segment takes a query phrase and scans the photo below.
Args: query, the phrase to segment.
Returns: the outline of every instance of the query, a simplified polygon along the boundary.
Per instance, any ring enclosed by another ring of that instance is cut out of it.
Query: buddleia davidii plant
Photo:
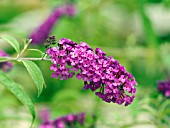
[[[106,55],[106,53],[99,48],[93,50],[87,43],[83,42],[78,43],[66,38],[63,38],[58,41],[57,46],[53,47],[50,45],[56,44],[56,36],[50,36],[45,43],[46,50],[45,54],[37,49],[30,49],[39,52],[43,55],[39,58],[26,58],[22,57],[23,53],[27,50],[31,40],[25,40],[23,49],[20,52],[20,47],[18,42],[11,36],[4,35],[0,37],[2,38],[12,45],[16,51],[18,55],[14,58],[10,57],[1,57],[0,62],[15,61],[21,63],[25,66],[32,78],[37,87],[38,91],[38,96],[40,95],[43,89],[44,80],[41,72],[37,65],[32,61],[40,61],[44,60],[53,62],[49,69],[54,71],[52,75],[53,78],[59,78],[62,80],[66,80],[73,77],[75,75],[78,80],[83,80],[84,84],[83,89],[85,90],[89,89],[93,92],[100,98],[104,101],[110,103],[116,103],[120,105],[123,104],[126,106],[130,105],[133,101],[135,97],[137,83],[133,75],[126,71],[125,67],[123,66],[116,60],[112,57]],[[14,93],[23,104],[27,106],[31,113],[34,121],[35,113],[34,109],[33,104],[28,96],[20,86],[13,87],[11,83],[16,84],[13,80],[8,77],[4,72],[0,72],[4,79],[0,79],[0,82],[7,87],[10,91]]]

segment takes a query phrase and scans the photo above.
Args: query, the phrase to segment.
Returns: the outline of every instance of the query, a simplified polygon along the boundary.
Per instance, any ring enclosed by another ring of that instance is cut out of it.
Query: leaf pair
[[[39,97],[43,89],[43,84],[45,83],[44,80],[43,76],[41,71],[37,65],[31,61],[27,60],[23,60],[25,61],[22,61],[24,65],[28,71],[32,78],[38,89],[38,95]],[[1,38],[5,40],[10,44],[11,44],[18,54],[20,54],[20,47],[18,41],[14,38],[8,35],[0,35]],[[4,59],[3,57],[0,61],[1,62],[6,61],[5,57]],[[37,51],[41,52],[38,50],[37,50]],[[34,50],[36,49],[31,49]]]
[[[32,118],[32,124],[34,121],[35,117],[35,113],[34,106],[30,98],[21,86],[13,81],[13,80],[4,73],[1,70],[0,72],[0,83],[2,84],[18,98],[29,110],[31,112]],[[28,72],[32,78],[37,87],[38,91],[38,95],[39,97],[42,92],[43,88],[44,83],[45,84],[43,76],[41,71],[37,65],[33,62],[28,60],[23,60],[22,62],[26,68]],[[19,56],[20,52],[20,48],[19,44],[16,39],[10,36],[6,35],[0,35],[1,38],[5,40],[15,49]],[[6,59],[1,57],[0,62],[6,61]]]

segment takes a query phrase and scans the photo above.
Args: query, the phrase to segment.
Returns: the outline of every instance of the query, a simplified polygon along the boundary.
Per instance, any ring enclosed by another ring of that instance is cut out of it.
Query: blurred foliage
[[[58,40],[63,37],[69,38],[77,42],[81,41],[86,42],[93,48],[99,47],[103,50],[110,56],[114,56],[115,59],[119,60],[121,64],[125,66],[127,70],[133,74],[139,84],[137,88],[137,95],[135,100],[131,106],[127,107],[104,103],[99,99],[89,90],[82,90],[83,82],[79,81],[75,78],[64,81],[51,78],[51,72],[49,69],[51,62],[36,62],[42,71],[47,86],[39,97],[37,97],[37,92],[31,77],[27,75],[26,70],[20,65],[16,65],[11,72],[8,73],[13,79],[22,85],[31,97],[36,105],[37,111],[44,107],[50,108],[53,119],[66,114],[80,112],[86,112],[87,114],[86,122],[88,126],[93,123],[92,114],[95,114],[97,119],[95,122],[96,127],[114,127],[127,128],[139,125],[147,128],[153,126],[161,128],[168,128],[170,125],[168,121],[170,116],[169,105],[169,99],[164,100],[162,96],[158,96],[157,88],[157,81],[170,78],[170,29],[164,29],[166,28],[170,28],[169,24],[170,20],[169,12],[170,2],[169,0],[102,0],[56,0],[31,0],[27,1],[19,0],[0,0],[0,34],[5,33],[13,35],[17,38],[28,38],[29,34],[48,17],[55,7],[68,2],[74,2],[77,9],[77,15],[74,17],[62,17],[56,24],[52,31],[51,35],[55,35]],[[26,120],[26,123],[32,119],[26,115],[21,115],[25,110],[18,112],[17,108],[22,107],[19,101],[10,93],[4,88],[0,87],[0,94],[1,98],[0,107],[0,116],[3,112],[4,118],[0,117],[0,124],[2,123],[4,127],[10,127],[9,124],[14,124],[18,125]],[[0,40],[0,48],[4,49],[13,56],[14,50],[3,41]],[[8,121],[10,113],[6,112],[9,108],[19,118],[25,118],[19,121],[12,118]],[[37,48],[42,51],[46,51],[43,45],[39,46],[30,46],[30,48]],[[40,55],[31,51],[33,57],[40,57]],[[37,118],[34,128],[38,126],[40,122]],[[158,8],[163,8],[161,13]],[[142,108],[147,106],[147,110]],[[24,54],[27,56],[28,52]],[[154,18],[155,14],[157,18]]]

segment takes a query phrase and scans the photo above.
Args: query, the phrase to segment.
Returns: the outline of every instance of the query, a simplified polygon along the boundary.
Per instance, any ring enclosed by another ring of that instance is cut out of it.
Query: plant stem
[[[45,52],[41,58],[43,60],[46,54]]]
[[[23,54],[27,47],[27,45],[24,45],[24,47],[22,51],[18,54],[17,59]]]
[[[27,48],[32,40],[27,40],[29,41],[25,40],[24,43],[24,47],[22,51],[18,54],[17,58],[19,58],[27,49]]]
[[[29,60],[33,61],[46,60],[51,61],[51,59],[47,58],[20,58],[16,57],[18,58],[6,57],[2,57],[3,59],[5,60],[1,60],[4,62],[9,61],[16,61]],[[1,58],[1,57],[0,57],[0,58]]]

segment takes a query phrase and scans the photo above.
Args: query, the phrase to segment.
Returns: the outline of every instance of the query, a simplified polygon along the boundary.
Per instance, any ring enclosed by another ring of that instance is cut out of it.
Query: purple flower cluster
[[[170,80],[166,81],[162,81],[158,82],[158,88],[157,86],[158,90],[158,91],[162,92],[165,96],[166,97],[170,97]]]
[[[74,5],[70,4],[62,6],[56,8],[53,12],[46,20],[47,21],[43,21],[45,22],[41,25],[33,32],[32,31],[31,35],[28,37],[32,39],[32,42],[30,43],[35,44],[40,44],[44,43],[44,42],[48,37],[52,29],[55,24],[59,19],[62,16],[68,15],[69,16],[74,16],[76,11]]]
[[[65,116],[60,117],[52,121],[51,122],[49,118],[49,114],[46,110],[45,112],[42,112],[40,116],[40,118],[41,118],[43,122],[39,127],[40,128],[67,128],[68,126],[75,127],[73,126],[78,124],[80,125],[84,125],[85,115],[85,113],[74,114],[70,114]]]
[[[100,90],[96,92],[96,95],[104,101],[109,102],[118,103],[116,104],[121,104],[125,102],[125,106],[130,105],[133,100],[135,96],[134,95],[136,91],[135,85],[137,84],[134,77],[129,73],[126,70],[118,61],[111,57],[107,57],[105,52],[103,52],[99,47],[94,50],[88,46],[89,45],[84,42],[80,42],[80,44],[77,43],[65,38],[63,38],[58,42],[58,46],[56,47],[49,48],[46,52],[51,56],[51,60],[53,64],[51,65],[50,69],[54,71],[52,75],[53,78],[60,78],[61,80],[65,80],[69,78],[71,78],[76,74],[77,79],[81,79],[84,81],[84,85],[83,89],[90,89],[95,92],[98,88]]]
[[[8,62],[0,62],[0,69],[5,72],[11,70],[12,68],[12,63]],[[0,50],[0,57],[5,57],[10,56],[4,52],[5,51]]]

